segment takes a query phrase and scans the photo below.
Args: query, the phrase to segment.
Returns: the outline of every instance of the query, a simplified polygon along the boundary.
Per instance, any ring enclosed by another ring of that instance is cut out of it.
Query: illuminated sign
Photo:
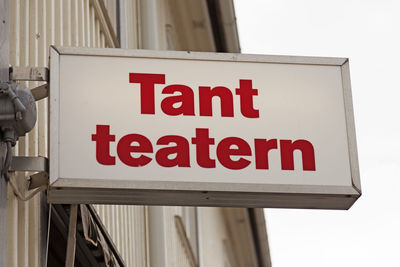
[[[50,62],[51,91],[50,96],[50,180],[49,201],[59,203],[112,203],[173,205],[316,208],[348,209],[361,194],[360,188],[349,75],[347,59],[273,56],[133,50],[69,48],[52,47]]]

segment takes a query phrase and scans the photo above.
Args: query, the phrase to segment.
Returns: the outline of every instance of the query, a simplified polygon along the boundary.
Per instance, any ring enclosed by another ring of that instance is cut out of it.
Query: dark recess
[[[220,14],[220,10],[219,1],[215,0],[207,0],[207,4],[210,17],[211,25],[215,42],[216,50],[216,52],[227,52],[226,42],[223,30],[221,27],[222,23]]]

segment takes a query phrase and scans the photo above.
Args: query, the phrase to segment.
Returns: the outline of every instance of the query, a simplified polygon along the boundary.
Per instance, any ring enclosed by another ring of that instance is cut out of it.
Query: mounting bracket
[[[18,67],[12,66],[14,67],[10,67],[9,73],[10,71],[9,79],[15,81],[41,81],[48,82],[49,80],[49,69],[45,67]]]
[[[37,156],[39,157],[19,156],[14,156],[10,167],[10,171],[21,171],[42,172],[48,172],[48,159],[49,158]]]
[[[49,93],[49,88],[48,84],[49,80],[49,69],[45,67],[10,67],[9,72],[9,79],[15,81],[35,81],[48,82],[30,90],[36,101],[37,101],[47,97]]]
[[[34,127],[29,127],[32,121],[36,122],[36,111],[34,102],[42,99],[48,96],[49,87],[48,83],[49,79],[49,69],[45,67],[9,67],[9,81],[37,81],[46,83],[32,89],[24,88],[14,83],[1,84],[1,93],[9,96],[12,101],[17,102],[13,105],[9,104],[3,100],[3,106],[0,110],[0,118],[4,121],[0,130],[0,138],[4,139],[7,141],[11,140],[14,146],[17,138]],[[28,179],[23,182],[28,190],[36,189],[48,185],[49,178],[48,171],[48,159],[43,157],[12,157],[8,157],[7,161],[12,164],[5,167],[10,171],[19,171],[38,172],[28,177]],[[25,119],[21,114],[25,112],[28,107],[27,116],[27,123],[20,125],[20,121]],[[17,129],[17,134],[12,135],[5,131],[10,128],[9,132],[15,133],[10,130]],[[9,179],[6,169],[5,178]],[[9,146],[7,154],[12,152]],[[17,88],[25,94],[18,93]],[[28,94],[28,101],[27,99],[23,97]],[[19,98],[22,98],[22,104]],[[18,184],[22,181],[16,181]],[[6,132],[5,134],[1,132]]]
[[[34,157],[14,156],[12,160],[11,165],[9,171],[17,171],[38,172],[29,176],[29,185],[28,189],[31,190],[49,184],[49,177],[48,173],[49,167],[48,162],[48,158],[44,157]]]

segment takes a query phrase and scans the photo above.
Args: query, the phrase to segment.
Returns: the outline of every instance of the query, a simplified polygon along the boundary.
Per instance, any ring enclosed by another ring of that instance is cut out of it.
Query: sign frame
[[[49,105],[49,169],[50,181],[55,181],[49,185],[48,198],[49,203],[63,203],[74,204],[79,203],[102,204],[168,205],[201,206],[258,207],[271,208],[349,209],[361,195],[361,190],[353,109],[349,67],[349,60],[345,58],[288,56],[259,55],[220,53],[171,51],[133,50],[123,49],[62,47],[50,46],[50,82]],[[168,59],[243,62],[281,63],[286,64],[319,65],[339,66],[341,70],[344,105],[352,186],[280,185],[276,184],[267,185],[232,183],[212,183],[207,184],[194,182],[120,181],[111,180],[81,179],[74,178],[72,182],[68,177],[59,177],[59,153],[58,149],[59,139],[59,69],[61,55],[153,58]]]

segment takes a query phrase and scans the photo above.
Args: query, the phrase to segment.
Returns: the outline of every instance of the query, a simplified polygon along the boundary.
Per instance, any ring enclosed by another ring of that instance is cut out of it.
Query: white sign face
[[[65,203],[118,203],[176,205],[317,208],[347,209],[360,195],[360,188],[347,59],[264,56],[247,55],[102,49],[51,48],[50,137],[50,182],[49,201]]]

